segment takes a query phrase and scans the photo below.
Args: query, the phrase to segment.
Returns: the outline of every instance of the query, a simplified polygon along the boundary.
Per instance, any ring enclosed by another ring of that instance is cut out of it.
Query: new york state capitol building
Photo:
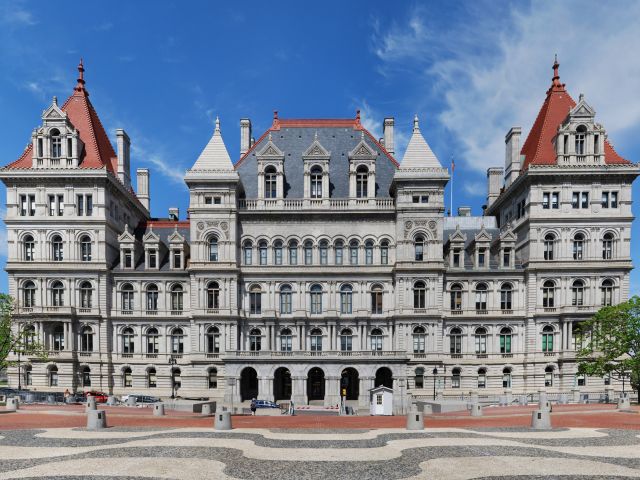
[[[629,292],[632,211],[631,186],[640,168],[617,154],[582,94],[576,103],[560,81],[556,62],[552,83],[525,142],[518,126],[507,132],[505,166],[487,170],[488,194],[483,216],[473,216],[462,206],[456,216],[445,216],[444,190],[450,176],[429,147],[415,118],[412,135],[402,160],[394,156],[394,118],[385,118],[383,138],[378,140],[361,124],[359,115],[350,119],[281,119],[275,113],[271,127],[254,141],[250,119],[240,120],[241,153],[235,164],[226,149],[218,121],[211,139],[184,178],[190,194],[186,221],[172,208],[168,219],[150,218],[149,170],[138,168],[136,192],[131,185],[129,137],[119,129],[115,151],[90,101],[80,64],[78,84],[65,104],[51,103],[22,155],[0,171],[7,188],[8,271],[10,294],[16,298],[15,319],[33,331],[50,353],[46,363],[28,358],[9,370],[10,383],[38,390],[105,390],[117,395],[133,392],[161,396],[205,396],[229,404],[256,398],[335,406],[340,400],[340,378],[349,378],[346,396],[352,406],[368,406],[370,389],[380,384],[394,388],[397,412],[403,410],[408,393],[415,398],[431,396],[434,386],[446,396],[478,391],[481,395],[579,389],[592,393],[619,386],[617,379],[577,376],[575,326],[605,305],[627,300]]]

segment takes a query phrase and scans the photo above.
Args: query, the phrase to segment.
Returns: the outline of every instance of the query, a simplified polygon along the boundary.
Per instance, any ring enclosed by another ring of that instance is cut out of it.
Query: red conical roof
[[[80,155],[79,168],[96,169],[105,167],[115,175],[117,171],[117,156],[96,112],[89,99],[89,94],[85,87],[83,63],[81,59],[78,69],[79,74],[76,86],[73,93],[66,101],[61,108],[68,116],[69,120],[79,132],[79,136],[84,144],[84,148]],[[19,159],[7,166],[7,168],[20,169],[32,167],[32,145],[30,144],[25,150]]]
[[[564,84],[560,83],[559,71],[559,64],[556,59],[553,66],[554,74],[551,87],[547,91],[545,100],[526,140],[521,150],[521,155],[524,155],[523,171],[531,165],[553,165],[557,163],[556,151],[554,145],[554,140],[559,127],[566,119],[571,109],[575,107],[576,103],[567,92]],[[609,141],[605,139],[605,164],[631,163],[616,153]]]

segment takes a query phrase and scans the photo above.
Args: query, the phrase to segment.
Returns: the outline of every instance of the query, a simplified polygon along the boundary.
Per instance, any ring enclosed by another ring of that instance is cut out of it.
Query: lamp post
[[[21,391],[21,352],[20,348],[17,352],[18,358],[18,391]]]
[[[171,400],[175,399],[175,388],[174,371],[174,367],[177,363],[177,360],[172,356],[170,356],[169,361],[170,368],[171,382]]]
[[[432,372],[434,377],[433,378],[433,400],[435,400],[436,396],[436,377],[438,373],[437,367],[434,367],[433,371]]]

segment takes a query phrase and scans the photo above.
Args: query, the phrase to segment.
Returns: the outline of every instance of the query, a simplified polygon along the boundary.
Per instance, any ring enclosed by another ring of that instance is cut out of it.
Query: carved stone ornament
[[[405,224],[405,230],[411,230],[413,227],[413,222],[411,221],[406,221]]]
[[[197,226],[198,230],[203,230],[205,225],[204,224],[203,222],[198,222]]]
[[[226,231],[228,230],[228,223],[226,222],[221,222],[220,225],[221,230]]]
[[[430,230],[435,231],[437,227],[437,225],[436,221],[432,220],[428,222],[428,226]]]

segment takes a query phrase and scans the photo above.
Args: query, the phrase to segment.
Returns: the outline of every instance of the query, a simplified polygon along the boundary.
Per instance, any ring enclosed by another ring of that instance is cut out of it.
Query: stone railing
[[[306,210],[329,210],[333,211],[364,210],[374,210],[393,211],[395,207],[394,198],[328,198],[326,199],[242,199],[238,200],[238,208],[241,210],[253,211],[272,210],[295,211]]]

